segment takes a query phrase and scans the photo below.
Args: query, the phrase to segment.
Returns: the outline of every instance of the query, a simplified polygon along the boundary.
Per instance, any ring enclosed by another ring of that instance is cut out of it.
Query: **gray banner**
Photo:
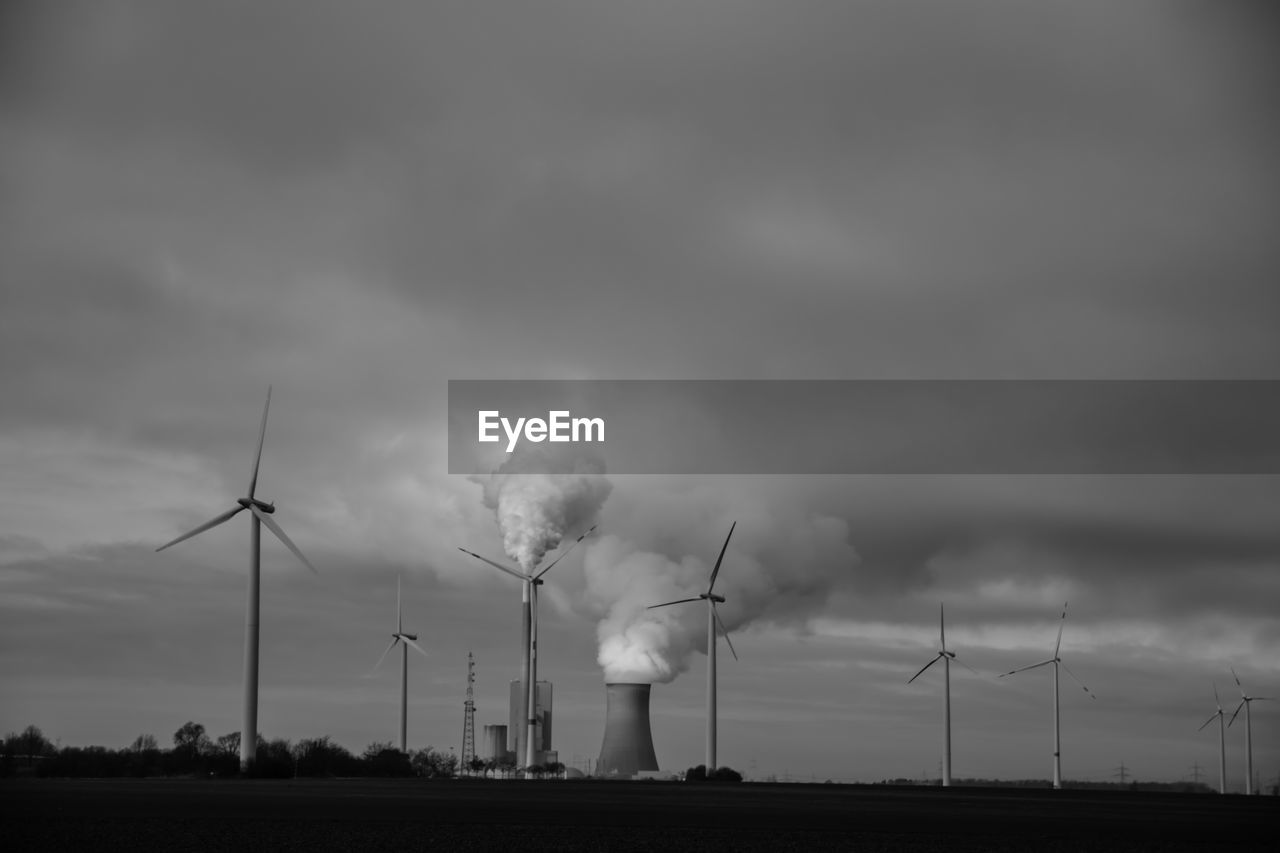
[[[485,473],[522,454],[591,457],[613,474],[1082,474],[1280,474],[1280,380],[1130,381],[1038,380],[512,380],[453,380],[449,382],[449,471],[456,474]]]

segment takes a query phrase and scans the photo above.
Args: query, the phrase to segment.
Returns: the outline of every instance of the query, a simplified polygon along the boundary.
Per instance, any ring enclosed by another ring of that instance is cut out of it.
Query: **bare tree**
[[[173,738],[176,751],[180,752],[191,758],[197,757],[207,752],[209,748],[209,741],[205,733],[205,726],[188,720],[175,732]]]
[[[148,734],[140,734],[128,749],[133,752],[138,753],[149,751],[155,751],[159,749],[157,740],[154,735]]]
[[[43,734],[40,728],[32,724],[27,727],[19,734],[9,734],[6,738],[6,746],[12,745],[14,756],[25,756],[27,765],[32,765],[37,758],[43,758],[53,754],[56,750],[54,746]]]
[[[232,754],[238,757],[240,742],[240,734],[238,731],[226,734],[216,739],[216,749],[221,752],[227,754]]]

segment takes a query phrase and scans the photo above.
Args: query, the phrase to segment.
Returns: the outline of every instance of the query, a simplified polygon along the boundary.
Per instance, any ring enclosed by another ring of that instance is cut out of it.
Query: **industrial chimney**
[[[607,685],[607,710],[604,737],[597,767],[597,775],[628,777],[634,776],[640,771],[659,769],[652,740],[649,715],[650,683],[612,683]]]

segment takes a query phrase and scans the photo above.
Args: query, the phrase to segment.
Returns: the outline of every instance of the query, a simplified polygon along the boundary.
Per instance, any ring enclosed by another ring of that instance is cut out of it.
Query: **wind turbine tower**
[[[940,605],[940,645],[937,654],[917,672],[907,683],[911,683],[940,659],[944,662],[944,750],[940,771],[943,786],[951,786],[951,713],[950,690],[950,663],[954,660],[972,671],[970,667],[957,660],[955,653],[947,650],[945,642],[945,616],[944,605]]]
[[[696,597],[649,606],[648,610],[683,603],[705,600],[707,604],[708,636],[707,735],[705,768],[708,775],[716,768],[717,719],[716,690],[716,653],[717,639],[716,628],[718,623],[734,658],[738,659],[726,629],[718,616],[715,606],[717,602],[724,603],[726,598],[713,593],[713,589],[727,546],[736,526],[736,520],[732,525],[712,572],[706,592]]]
[[[1048,665],[1053,665],[1053,697],[1054,701],[1053,716],[1054,729],[1053,752],[1053,787],[1059,790],[1062,786],[1060,755],[1059,677],[1059,667],[1066,671],[1082,688],[1091,698],[1096,699],[1096,697],[1065,664],[1060,657],[1060,649],[1063,629],[1065,622],[1067,605],[1064,603],[1053,657],[1047,660],[1019,668],[1001,675],[1002,677]]]
[[[1227,726],[1233,724],[1242,707],[1245,712],[1245,748],[1246,770],[1246,795],[1253,795],[1254,781],[1252,755],[1250,706],[1252,701],[1273,701],[1268,697],[1248,696],[1233,668],[1230,669],[1241,694],[1241,700]]]
[[[543,584],[542,577],[572,550],[579,543],[598,526],[594,525],[581,535],[553,561],[539,572],[526,571],[501,564],[461,547],[458,550],[522,581],[521,678],[523,685],[527,712],[524,743],[524,767],[536,765],[536,651],[537,629],[537,588]]]
[[[259,438],[251,479],[246,496],[236,500],[236,506],[211,520],[157,548],[158,552],[222,524],[246,509],[251,512],[251,557],[247,591],[244,667],[244,694],[240,735],[240,762],[242,771],[247,770],[256,757],[258,689],[260,594],[260,557],[261,527],[265,525],[313,574],[317,571],[271,516],[275,511],[274,504],[259,500],[255,496],[265,435],[271,390],[269,385],[261,422]]]
[[[1199,730],[1203,730],[1207,726],[1216,718],[1219,722],[1220,734],[1220,777],[1219,794],[1226,794],[1225,730],[1224,713],[1215,683],[1214,687],[1215,701],[1217,709],[1215,713],[1202,724]]]
[[[407,752],[407,696],[408,648],[411,646],[426,658],[429,654],[417,644],[417,634],[410,634],[404,631],[402,623],[401,594],[399,576],[397,582],[397,603],[396,630],[392,635],[392,641],[385,650],[370,674],[378,669],[387,656],[397,644],[403,643],[402,653],[399,733],[400,752]]]

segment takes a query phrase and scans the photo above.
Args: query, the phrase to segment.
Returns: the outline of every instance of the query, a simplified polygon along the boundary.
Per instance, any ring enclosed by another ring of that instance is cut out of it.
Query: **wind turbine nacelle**
[[[708,593],[701,596],[703,598],[708,599],[713,602],[718,603],[723,603],[727,600],[724,597],[713,593]]]
[[[253,498],[241,498],[236,501],[247,510],[251,505],[268,514],[274,513],[275,509],[273,504],[264,502]]]

